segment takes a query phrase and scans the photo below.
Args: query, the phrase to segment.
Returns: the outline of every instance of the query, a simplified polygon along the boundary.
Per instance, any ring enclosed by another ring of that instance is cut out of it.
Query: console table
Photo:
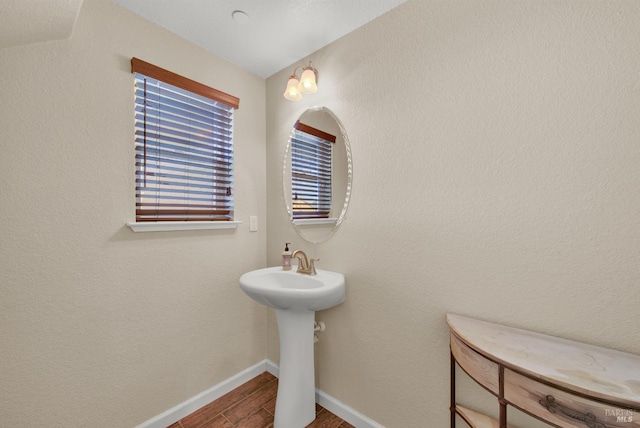
[[[451,428],[455,428],[457,413],[471,428],[508,428],[507,421],[507,406],[513,406],[552,426],[559,427],[600,428],[640,428],[640,356],[533,332],[477,320],[448,313],[446,319],[450,329],[451,371]],[[455,380],[456,364],[479,384],[496,397],[499,405],[499,420],[464,407],[456,402]]]

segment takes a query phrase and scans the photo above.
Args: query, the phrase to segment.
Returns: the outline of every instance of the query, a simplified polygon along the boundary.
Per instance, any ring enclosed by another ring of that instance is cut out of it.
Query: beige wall
[[[446,426],[448,414],[448,362],[446,312],[454,312],[639,353],[634,334],[639,323],[640,161],[639,88],[640,6],[635,0],[607,2],[561,1],[440,1],[412,0],[311,56],[320,73],[320,91],[295,104],[281,98],[290,67],[265,82],[104,0],[86,0],[71,39],[0,50],[0,369],[0,426],[135,426],[267,357],[278,362],[276,318],[238,291],[237,280],[241,272],[278,263],[285,240],[320,257],[319,267],[346,273],[347,302],[316,316],[328,325],[316,348],[318,387],[387,427]],[[134,218],[132,84],[128,61],[133,55],[240,97],[241,106],[236,115],[236,217],[244,222],[236,231],[135,234],[123,225]],[[300,240],[286,220],[281,182],[282,160],[291,125],[307,106],[325,104],[341,118],[350,136],[354,161],[353,199],[345,222],[331,241],[315,247]],[[248,233],[248,215],[259,215],[259,233]],[[478,389],[462,381],[462,393],[469,401]],[[480,399],[476,405],[496,410],[493,401]]]
[[[328,325],[317,346],[317,384],[321,389],[387,427],[447,427],[449,375],[448,335],[444,315],[453,312],[639,353],[640,293],[640,74],[640,4],[636,1],[492,1],[410,0],[398,8],[310,56],[320,73],[319,92],[293,104],[282,97],[287,76],[304,58],[267,80],[268,263],[277,264],[285,240],[320,257],[319,267],[343,272],[347,279],[347,301],[342,305],[316,315]],[[287,222],[281,192],[281,161],[290,127],[306,106],[325,104],[342,119],[351,140],[354,163],[353,196],[346,220],[332,240],[315,248],[299,240]],[[277,361],[277,329],[270,313],[268,356]],[[462,394],[469,399],[478,391],[464,382]],[[479,405],[497,409],[496,403],[481,399]],[[518,426],[534,426],[529,420]]]
[[[0,50],[0,427],[125,427],[140,424],[266,358],[265,309],[249,300],[238,288],[238,277],[245,271],[265,266],[266,231],[265,162],[265,81],[260,79],[107,1],[85,0],[71,39]],[[124,223],[134,220],[133,83],[129,62],[132,55],[240,97],[240,107],[235,116],[235,218],[244,222],[236,231],[133,233]],[[259,216],[259,232],[248,232],[248,216]]]

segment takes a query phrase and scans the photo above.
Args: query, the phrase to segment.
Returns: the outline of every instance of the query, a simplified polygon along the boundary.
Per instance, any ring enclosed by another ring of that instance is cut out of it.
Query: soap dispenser
[[[288,245],[290,245],[290,243],[285,243],[285,248],[282,254],[282,269],[285,270],[291,270],[291,265],[292,253],[289,249]]]

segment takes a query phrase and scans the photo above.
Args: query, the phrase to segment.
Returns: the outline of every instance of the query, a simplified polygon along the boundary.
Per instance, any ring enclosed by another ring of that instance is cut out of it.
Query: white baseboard
[[[264,360],[266,365],[266,371],[267,371],[274,376],[279,378],[279,366],[275,363],[269,359],[265,359],[267,360]]]
[[[316,403],[317,403],[324,408],[357,428],[385,428],[385,427],[352,408],[326,393],[317,388],[316,389]]]
[[[266,360],[264,360],[246,369],[189,399],[154,417],[137,426],[136,428],[165,428],[236,388],[257,376],[267,370]]]
[[[149,420],[137,426],[136,428],[165,428],[202,407],[266,371],[277,377],[279,376],[279,367],[273,361],[265,359],[201,393]],[[385,428],[383,426],[322,391],[316,387],[316,403],[357,428]]]

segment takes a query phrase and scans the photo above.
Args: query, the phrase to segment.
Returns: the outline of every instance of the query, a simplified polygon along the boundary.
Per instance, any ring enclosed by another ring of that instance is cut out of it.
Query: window
[[[233,123],[234,109],[239,107],[239,99],[150,64],[133,57],[131,62],[135,80],[135,114],[136,222],[181,221],[233,221]]]
[[[332,145],[337,137],[297,121],[291,143],[292,183],[292,203],[293,219],[329,218],[332,198],[331,185]]]

